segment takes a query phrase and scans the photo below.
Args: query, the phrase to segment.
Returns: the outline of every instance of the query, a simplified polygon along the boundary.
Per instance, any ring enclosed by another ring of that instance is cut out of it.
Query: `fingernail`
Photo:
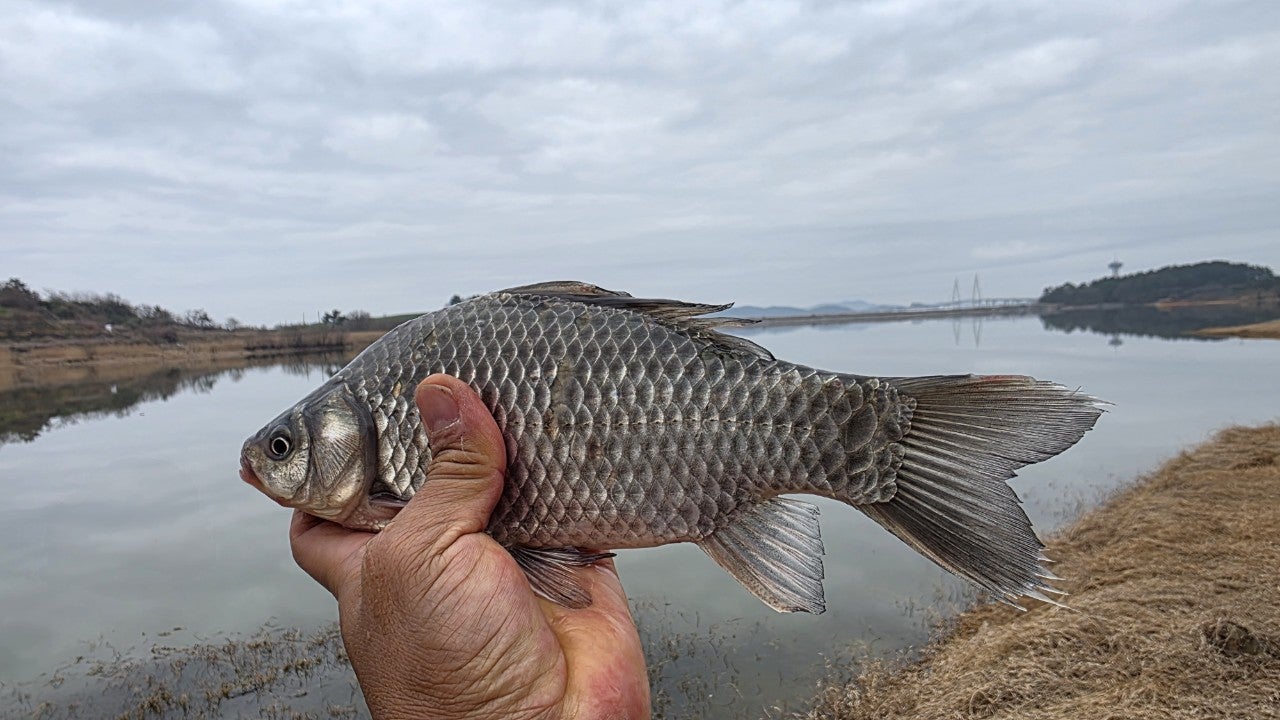
[[[420,386],[417,396],[421,418],[429,433],[433,434],[445,429],[459,422],[460,416],[459,408],[451,392],[447,387],[431,384]]]

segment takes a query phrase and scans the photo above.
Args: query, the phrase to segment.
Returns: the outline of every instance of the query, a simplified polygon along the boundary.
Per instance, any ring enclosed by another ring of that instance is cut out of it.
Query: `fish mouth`
[[[283,507],[291,507],[286,502],[269,491],[267,489],[250,465],[248,463],[246,459],[242,458],[239,474],[241,479],[246,483],[255,488],[278,504]]]

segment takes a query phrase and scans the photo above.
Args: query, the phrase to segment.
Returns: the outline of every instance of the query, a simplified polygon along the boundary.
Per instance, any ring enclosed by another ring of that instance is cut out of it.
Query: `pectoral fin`
[[[823,548],[818,520],[819,509],[810,503],[778,497],[770,499],[743,511],[727,525],[698,543],[712,559],[763,602],[781,612],[804,611],[820,615],[825,609],[823,586]]]
[[[613,557],[614,553],[590,553],[577,548],[532,548],[518,545],[506,548],[524,571],[535,593],[546,599],[569,608],[578,609],[591,605],[592,599],[589,591],[583,585],[576,569],[592,565],[598,561]]]

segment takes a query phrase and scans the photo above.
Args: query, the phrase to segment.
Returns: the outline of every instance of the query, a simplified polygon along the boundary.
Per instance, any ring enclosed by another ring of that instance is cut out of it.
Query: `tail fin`
[[[1011,606],[1022,596],[1051,601],[1043,592],[1056,592],[1046,581],[1056,579],[1042,567],[1044,546],[1036,536],[1015,492],[1006,482],[1018,468],[1050,458],[1076,443],[1094,424],[1102,412],[1098,400],[1058,385],[1021,376],[935,376],[887,380],[904,395],[915,399],[916,406],[911,415],[910,430],[900,442],[904,451],[893,498],[885,502],[859,505],[859,509],[940,566],[975,583]]]

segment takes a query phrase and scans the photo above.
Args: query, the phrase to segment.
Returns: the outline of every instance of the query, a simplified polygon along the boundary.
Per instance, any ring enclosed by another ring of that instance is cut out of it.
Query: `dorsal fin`
[[[774,356],[766,349],[747,339],[717,332],[717,328],[738,327],[753,324],[758,320],[726,317],[702,317],[708,314],[729,309],[733,304],[704,304],[664,299],[636,298],[625,292],[609,290],[587,283],[576,281],[553,281],[522,286],[499,291],[503,293],[545,297],[630,311],[644,314],[730,352],[747,354],[765,360],[774,361]]]
[[[503,293],[548,296],[559,296],[568,295],[594,297],[631,297],[628,293],[605,289],[595,285],[578,281],[549,281],[510,288],[498,291]]]

